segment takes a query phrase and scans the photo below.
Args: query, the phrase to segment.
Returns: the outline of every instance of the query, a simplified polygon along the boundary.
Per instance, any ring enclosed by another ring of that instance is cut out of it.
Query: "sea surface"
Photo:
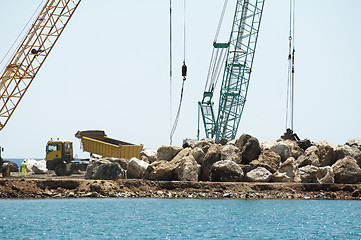
[[[0,200],[1,207],[0,224],[0,239],[6,239],[361,239],[361,201],[305,200],[212,200],[190,199],[162,199],[143,198],[139,199],[58,199],[36,200]]]
[[[7,158],[3,158],[3,160],[5,160],[13,162],[17,164],[18,166],[19,168],[21,164],[25,159],[27,159],[27,158]],[[28,159],[35,160],[39,161],[43,159],[38,158],[29,158]]]

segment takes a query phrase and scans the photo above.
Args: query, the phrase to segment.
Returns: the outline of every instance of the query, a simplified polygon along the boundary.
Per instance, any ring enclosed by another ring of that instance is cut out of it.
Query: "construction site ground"
[[[243,182],[200,182],[178,181],[155,181],[139,179],[95,180],[84,179],[84,172],[80,172],[70,176],[58,177],[54,173],[46,174],[29,174],[25,177],[20,176],[20,173],[12,173],[10,177],[0,177],[0,198],[5,199],[31,199],[54,198],[164,198],[188,198],[213,199],[222,198],[245,199],[318,199],[361,200],[361,184],[327,184],[305,183],[265,183]]]

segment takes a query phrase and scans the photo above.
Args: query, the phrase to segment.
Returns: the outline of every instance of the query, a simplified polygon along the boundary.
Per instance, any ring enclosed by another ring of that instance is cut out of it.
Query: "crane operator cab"
[[[69,163],[73,160],[73,145],[71,141],[61,141],[57,140],[59,141],[48,141],[46,148],[46,157],[45,157],[47,169],[52,170],[54,170],[57,175],[60,176],[67,175],[71,175],[72,173],[71,168]]]

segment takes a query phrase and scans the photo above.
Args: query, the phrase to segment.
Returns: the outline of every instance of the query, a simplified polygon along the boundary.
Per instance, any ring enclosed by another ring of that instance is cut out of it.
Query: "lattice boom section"
[[[216,124],[216,141],[219,141],[221,138],[234,139],[237,132],[246,99],[251,72],[258,34],[264,4],[264,0],[239,0],[237,3],[236,11],[230,39],[230,46],[226,63],[224,77],[222,83],[220,96],[219,109]]]
[[[4,127],[22,98],[50,52],[79,4],[81,0],[48,0],[27,34],[0,78],[0,102],[1,106],[0,113],[0,130]]]

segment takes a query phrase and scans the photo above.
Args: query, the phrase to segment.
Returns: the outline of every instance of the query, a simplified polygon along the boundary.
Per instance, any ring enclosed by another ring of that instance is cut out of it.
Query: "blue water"
[[[0,238],[11,239],[361,239],[361,201],[285,200],[210,200],[188,199],[64,199],[58,200],[52,199],[50,200],[0,200],[1,207],[0,228]]]
[[[26,158],[3,158],[3,160],[7,160],[15,163],[18,165],[19,168],[21,164]],[[28,158],[30,159],[40,161],[38,160],[43,160],[39,158]]]

